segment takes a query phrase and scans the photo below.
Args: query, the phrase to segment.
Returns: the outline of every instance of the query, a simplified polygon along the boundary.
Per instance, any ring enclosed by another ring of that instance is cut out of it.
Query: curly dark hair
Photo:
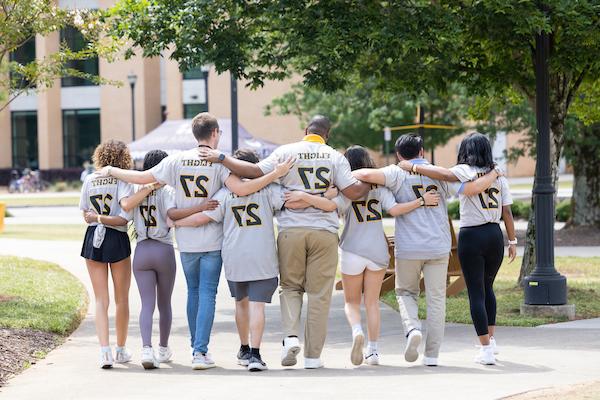
[[[127,146],[124,142],[116,140],[110,140],[97,146],[93,155],[92,160],[96,168],[100,169],[105,166],[111,166],[123,169],[131,169],[133,164],[131,156]]]

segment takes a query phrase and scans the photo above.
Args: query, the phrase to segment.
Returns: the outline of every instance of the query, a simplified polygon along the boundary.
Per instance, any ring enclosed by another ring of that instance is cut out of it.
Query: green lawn
[[[83,285],[71,274],[55,264],[27,259],[2,256],[0,260],[0,326],[4,328],[24,328],[66,335],[70,334],[79,324],[85,315],[88,303],[87,293]]]
[[[519,184],[511,184],[510,187],[512,189],[528,189],[532,191],[533,187],[532,183],[521,183]],[[573,187],[573,181],[559,181],[558,184],[558,188],[561,189],[572,189]]]
[[[3,233],[0,234],[0,239],[5,238],[36,240],[68,240],[83,241],[84,236],[87,225],[78,225],[70,224],[58,225],[54,224],[40,225],[19,225],[7,224]]]
[[[575,257],[556,257],[556,268],[567,277],[569,290],[568,295],[568,302],[576,304],[576,319],[582,319],[600,317],[600,257],[585,258]],[[550,317],[544,318],[521,317],[519,309],[523,301],[523,290],[516,285],[521,259],[517,258],[511,265],[506,260],[501,268],[495,283],[495,290],[498,308],[497,325],[524,326],[535,326],[548,323],[561,322],[565,320]],[[467,294],[466,290],[455,297],[448,297],[446,322],[464,323],[471,324]],[[382,297],[384,302],[397,309],[397,304],[393,290]],[[425,300],[422,294],[419,301],[419,312],[420,318],[425,318]]]
[[[41,197],[36,195],[29,197],[16,197],[9,195],[0,196],[0,202],[5,203],[9,207],[13,207],[20,206],[18,207],[31,206],[78,206],[80,200],[79,196],[55,197]]]

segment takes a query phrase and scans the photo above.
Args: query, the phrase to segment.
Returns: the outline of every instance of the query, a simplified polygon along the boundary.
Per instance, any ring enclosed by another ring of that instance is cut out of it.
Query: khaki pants
[[[304,356],[308,358],[319,358],[325,342],[330,303],[338,261],[338,238],[337,234],[322,230],[295,228],[280,232],[278,236],[278,249],[280,269],[280,301],[282,317],[283,331],[285,336],[295,335],[299,336],[301,314],[304,292],[308,297],[307,320],[305,326],[305,343]]]
[[[424,277],[427,309],[427,333],[425,349],[425,356],[437,358],[443,340],[445,324],[447,267],[449,256],[436,259],[420,260],[396,259],[396,267],[395,290],[405,334],[414,329],[421,329],[421,324],[418,317],[418,298],[420,290],[419,285],[422,273]]]

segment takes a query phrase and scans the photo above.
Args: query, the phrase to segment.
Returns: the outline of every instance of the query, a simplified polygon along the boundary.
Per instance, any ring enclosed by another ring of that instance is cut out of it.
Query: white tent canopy
[[[147,152],[152,150],[159,149],[166,151],[168,154],[172,154],[193,148],[197,146],[197,142],[193,135],[191,127],[191,120],[176,120],[166,121],[143,137],[129,144],[129,149],[134,160],[142,160]],[[238,127],[238,148],[251,148],[255,150],[261,159],[267,157],[278,145],[259,139],[255,139],[241,124]],[[219,143],[218,149],[228,154],[231,154],[231,119],[218,119],[219,126],[223,133]]]

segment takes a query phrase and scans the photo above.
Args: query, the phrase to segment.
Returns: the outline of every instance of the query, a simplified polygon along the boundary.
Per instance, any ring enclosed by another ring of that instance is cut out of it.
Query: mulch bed
[[[555,230],[554,235],[554,242],[555,246],[600,246],[600,229],[591,227],[566,227],[559,230]],[[524,230],[517,230],[516,235],[521,246],[524,242],[526,231]]]
[[[6,329],[0,328],[0,388],[4,385],[9,378],[24,369],[27,364],[35,364],[38,359],[36,356],[40,352],[46,353],[58,346],[62,341],[62,337],[57,334],[37,331],[26,329]]]

